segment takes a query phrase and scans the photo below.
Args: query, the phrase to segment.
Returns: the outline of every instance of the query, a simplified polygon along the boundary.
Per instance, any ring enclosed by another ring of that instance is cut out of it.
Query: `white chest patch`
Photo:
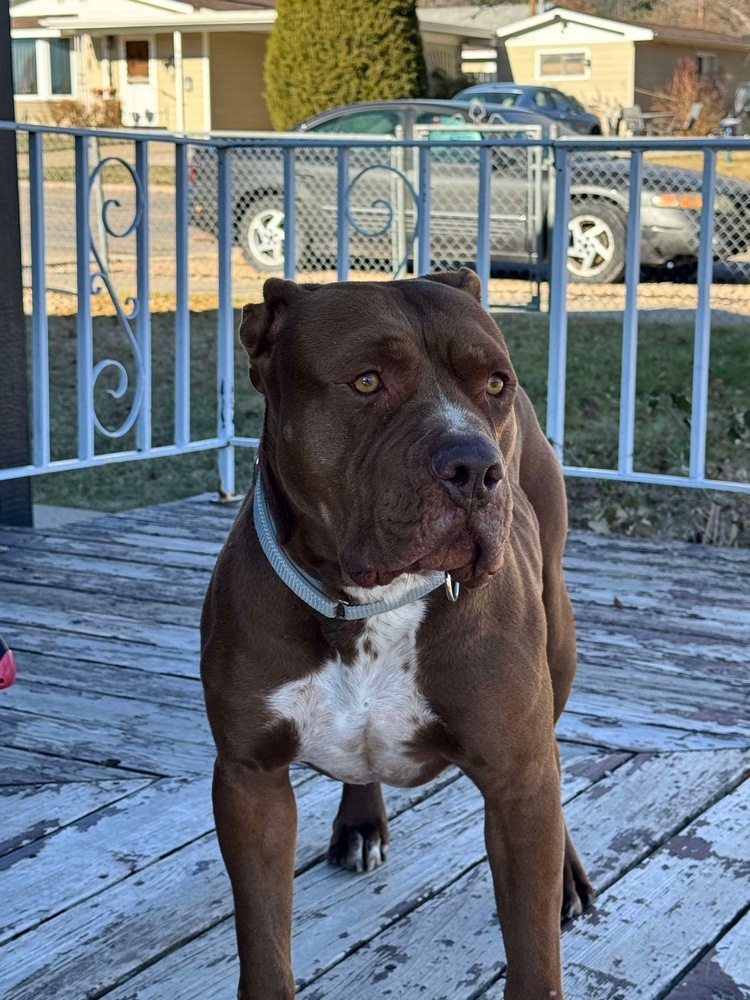
[[[344,665],[337,655],[314,674],[286,684],[274,691],[269,699],[269,708],[281,718],[292,720],[299,734],[300,744],[299,758],[348,783],[359,784],[381,781],[396,785],[409,785],[418,780],[421,765],[408,754],[408,745],[420,728],[436,718],[417,686],[416,636],[425,612],[424,601],[418,601],[367,620],[352,663]],[[414,579],[399,579],[387,587],[350,592],[365,601],[378,599],[398,588],[412,586]]]

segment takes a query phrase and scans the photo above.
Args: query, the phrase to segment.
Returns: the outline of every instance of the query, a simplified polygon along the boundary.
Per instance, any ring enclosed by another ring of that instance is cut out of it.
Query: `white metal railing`
[[[230,496],[235,490],[234,449],[256,446],[257,440],[235,432],[234,379],[235,334],[232,295],[232,251],[237,239],[237,172],[248,156],[264,156],[263,169],[276,175],[283,213],[283,274],[292,279],[297,273],[302,225],[310,183],[309,157],[315,157],[339,281],[349,277],[353,244],[360,248],[371,238],[387,236],[396,273],[403,273],[410,257],[418,274],[430,271],[434,246],[450,236],[447,214],[436,199],[447,150],[457,151],[452,126],[430,127],[430,137],[371,139],[290,134],[242,138],[203,138],[142,131],[93,131],[0,123],[27,137],[31,295],[33,458],[27,466],[0,469],[0,481],[103,464],[211,450],[218,451],[221,491]],[[571,197],[584,183],[593,158],[625,152],[628,166],[624,181],[621,159],[616,164],[625,194],[620,205],[627,231],[618,461],[615,469],[563,465],[566,475],[750,492],[750,483],[709,478],[706,470],[712,266],[726,232],[717,233],[716,210],[730,196],[717,188],[716,156],[721,151],[750,151],[750,139],[654,139],[549,138],[471,124],[467,127],[482,138],[462,137],[463,160],[451,167],[462,184],[471,175],[473,207],[461,215],[461,225],[474,227],[473,259],[484,285],[485,304],[492,260],[502,255],[506,218],[493,201],[497,189],[503,190],[503,163],[514,163],[514,184],[523,195],[521,162],[527,179],[524,225],[530,258],[545,271],[550,288],[547,434],[563,462],[565,454],[565,416]],[[695,317],[689,466],[681,476],[640,471],[633,465],[640,259],[649,234],[643,217],[656,196],[644,189],[644,152],[656,146],[665,151],[692,150],[703,156],[700,186],[692,202],[695,227],[698,296]],[[50,444],[49,336],[45,293],[48,283],[44,138],[51,135],[68,136],[74,147],[77,381],[77,444],[74,455],[53,459]],[[189,152],[211,150],[214,226],[218,264],[218,306],[216,332],[216,421],[213,433],[196,437],[191,433],[190,282],[189,234],[194,197]],[[171,146],[173,171],[175,311],[174,386],[174,429],[170,443],[154,445],[152,430],[152,367],[150,271],[150,153],[155,144]],[[91,295],[102,287],[109,296],[132,356],[131,376],[120,360],[95,358]],[[101,232],[111,241],[135,238],[135,293],[122,301],[111,279],[109,263],[101,248]],[[114,428],[100,420],[95,401],[96,383],[104,371],[118,378],[111,395],[131,394],[127,416]],[[116,224],[111,213],[118,201],[101,196],[102,173],[116,165],[131,190],[129,219]],[[376,168],[390,178],[369,207],[379,221],[376,229],[361,226],[353,193]],[[134,161],[109,154],[92,159],[92,148],[114,142],[132,142]],[[736,218],[745,225],[750,248],[750,194],[737,185]],[[97,448],[104,439],[133,441],[121,451]]]

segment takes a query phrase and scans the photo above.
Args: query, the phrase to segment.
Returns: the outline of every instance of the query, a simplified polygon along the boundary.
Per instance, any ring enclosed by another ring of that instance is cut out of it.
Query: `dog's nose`
[[[454,502],[463,507],[473,504],[484,504],[489,500],[492,490],[504,476],[505,470],[502,455],[495,445],[484,437],[452,437],[441,444],[432,457],[432,471]]]

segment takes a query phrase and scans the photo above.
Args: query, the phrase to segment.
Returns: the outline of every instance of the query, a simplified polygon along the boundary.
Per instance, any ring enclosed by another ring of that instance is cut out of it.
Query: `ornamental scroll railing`
[[[269,134],[250,139],[187,137],[154,132],[95,131],[0,123],[1,129],[15,129],[28,148],[28,219],[33,457],[27,466],[0,469],[0,481],[99,465],[216,450],[221,494],[235,494],[235,448],[255,447],[258,439],[236,433],[234,382],[236,339],[235,292],[249,299],[244,287],[233,289],[233,272],[241,247],[239,175],[262,176],[264,197],[271,195],[269,220],[283,218],[281,274],[293,280],[314,269],[325,273],[324,280],[345,280],[370,257],[388,258],[387,273],[403,276],[410,265],[415,275],[448,265],[472,264],[482,277],[485,306],[494,265],[505,256],[503,241],[523,237],[509,257],[521,260],[549,285],[549,358],[546,432],[562,461],[565,457],[565,401],[567,354],[569,260],[577,251],[571,227],[571,192],[580,187],[581,163],[619,153],[610,185],[626,189],[622,211],[626,241],[618,459],[615,469],[562,464],[567,475],[750,492],[750,483],[711,478],[706,471],[712,270],[719,240],[727,238],[715,212],[733,192],[717,191],[716,157],[750,152],[750,139],[671,139],[658,141],[661,152],[698,152],[703,162],[695,234],[697,268],[689,464],[683,476],[640,471],[634,465],[639,280],[644,233],[642,222],[644,154],[655,146],[652,139],[554,139],[472,123],[458,150],[453,124],[431,126],[411,139]],[[47,249],[51,246],[45,216],[53,194],[45,164],[45,139],[63,137],[73,148],[74,170],[62,183],[74,194],[74,233],[77,442],[74,455],[55,456],[51,447]],[[169,443],[154,443],[152,416],[152,236],[152,208],[170,200],[174,287],[173,420]],[[196,372],[191,365],[191,248],[199,201],[212,220],[201,230],[217,263],[216,369]],[[191,377],[216,379],[216,416],[211,434],[192,433]],[[122,354],[98,357],[93,321],[97,296],[109,298]],[[134,242],[135,287],[124,293],[112,267],[119,244]],[[737,186],[735,239],[740,252],[750,249],[750,197]],[[150,161],[153,150],[173,180],[168,188],[154,189]],[[211,179],[197,200],[194,164],[202,157]],[[99,401],[105,396],[125,402],[114,421],[103,414]],[[129,144],[134,156],[111,152],[117,145]],[[119,182],[110,192],[107,177],[115,171]],[[516,191],[517,207],[508,210],[508,196]],[[279,179],[269,188],[269,170]],[[445,205],[462,197],[462,206]]]

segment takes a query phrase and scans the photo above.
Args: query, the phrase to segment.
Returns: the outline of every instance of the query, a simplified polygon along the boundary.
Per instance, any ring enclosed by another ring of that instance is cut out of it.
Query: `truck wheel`
[[[281,271],[284,266],[284,217],[283,204],[280,198],[271,195],[260,197],[247,206],[239,222],[237,229],[237,239],[244,257],[254,267],[260,271]]]
[[[625,225],[623,216],[616,208],[605,203],[589,200],[572,204],[569,222],[569,242],[567,264],[570,281],[579,283],[599,284],[619,281],[623,276],[625,264]]]

